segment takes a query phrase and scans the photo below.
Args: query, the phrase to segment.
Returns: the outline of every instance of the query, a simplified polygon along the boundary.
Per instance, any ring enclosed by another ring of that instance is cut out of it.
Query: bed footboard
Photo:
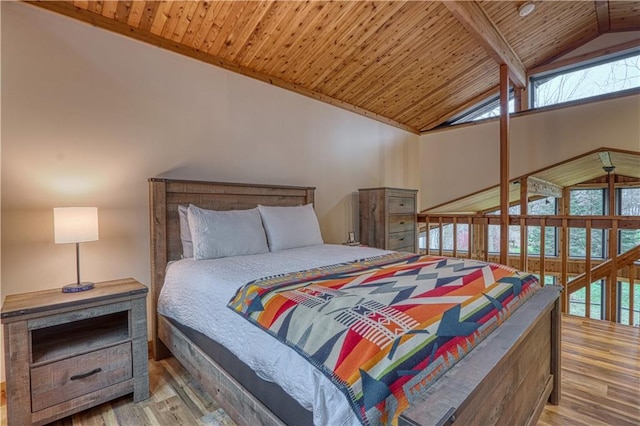
[[[545,286],[520,308],[501,326],[499,331],[492,334],[432,386],[425,401],[415,404],[402,414],[400,425],[445,425],[454,423],[458,425],[473,424],[504,424],[535,425],[547,401],[555,404],[559,402],[560,356],[560,311],[559,298],[560,288],[555,286]]]

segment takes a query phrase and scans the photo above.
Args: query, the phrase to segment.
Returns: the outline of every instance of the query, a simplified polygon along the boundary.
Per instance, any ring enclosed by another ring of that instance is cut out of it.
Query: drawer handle
[[[70,380],[77,380],[85,378],[93,375],[98,373],[102,371],[102,369],[101,368],[97,368],[93,370],[82,374],[75,375],[70,377]]]
[[[405,238],[400,238],[399,241],[404,241]]]
[[[404,203],[400,203],[399,205],[400,207],[404,207],[405,204]]]
[[[402,221],[398,224],[403,225],[406,223],[403,221]]]

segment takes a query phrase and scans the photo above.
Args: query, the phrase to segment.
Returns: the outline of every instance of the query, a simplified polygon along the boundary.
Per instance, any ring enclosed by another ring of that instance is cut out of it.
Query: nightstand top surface
[[[22,316],[72,307],[76,307],[91,303],[96,303],[113,299],[147,293],[148,288],[132,278],[123,279],[96,283],[94,288],[87,291],[71,293],[62,293],[61,288],[11,295],[6,296],[1,311],[1,319],[3,323],[21,319]]]

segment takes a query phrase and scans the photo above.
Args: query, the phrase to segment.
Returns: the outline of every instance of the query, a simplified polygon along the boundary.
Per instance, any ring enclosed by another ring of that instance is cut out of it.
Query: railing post
[[[560,201],[560,207],[559,212],[563,217],[559,248],[560,252],[559,255],[561,259],[561,279],[564,290],[561,295],[561,304],[562,312],[569,312],[569,295],[567,286],[568,284],[568,268],[569,246],[569,239],[568,222],[567,218],[569,211],[570,189],[566,186],[563,190],[563,195]]]
[[[617,267],[616,263],[618,243],[617,241],[618,227],[617,219],[614,218],[611,229],[610,227],[608,254],[612,262],[611,271],[607,280],[606,291],[606,299],[608,307],[604,317],[612,322],[618,322],[617,313]],[[607,181],[608,187],[608,213],[610,218],[614,217],[616,213],[615,209],[616,203],[615,183],[616,177],[612,170],[608,170],[608,177]],[[604,301],[603,306],[604,309]]]
[[[528,215],[528,182],[527,178],[522,178],[520,181],[520,213],[521,217],[520,222],[520,269],[527,272],[528,268],[527,260],[528,258],[528,238],[526,222],[524,216]]]
[[[617,296],[618,293],[617,288],[617,277],[618,273],[617,260],[618,220],[614,218],[612,221],[612,227],[610,228],[609,243],[609,257],[611,260],[611,270],[607,280],[606,293],[606,299],[608,308],[604,318],[612,322],[618,322],[618,312],[617,307],[618,303]]]

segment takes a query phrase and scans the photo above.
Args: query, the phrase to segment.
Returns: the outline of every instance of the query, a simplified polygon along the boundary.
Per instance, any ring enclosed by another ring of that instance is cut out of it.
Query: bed
[[[192,204],[211,210],[244,210],[260,205],[295,206],[314,202],[314,189],[306,187],[220,183],[161,179],[150,179],[150,202],[152,285],[152,339],[154,358],[161,359],[173,354],[181,363],[221,405],[238,424],[310,424],[323,418],[301,406],[276,385],[261,381],[259,377],[246,378],[251,370],[225,354],[225,349],[191,328],[157,312],[158,299],[163,288],[168,262],[180,259],[182,250],[178,212],[178,206]],[[490,335],[434,384],[430,387],[424,400],[403,412],[398,424],[421,425],[460,423],[491,424],[499,423],[520,424],[535,424],[546,402],[557,404],[560,396],[559,288],[546,285],[524,303],[498,330]]]

